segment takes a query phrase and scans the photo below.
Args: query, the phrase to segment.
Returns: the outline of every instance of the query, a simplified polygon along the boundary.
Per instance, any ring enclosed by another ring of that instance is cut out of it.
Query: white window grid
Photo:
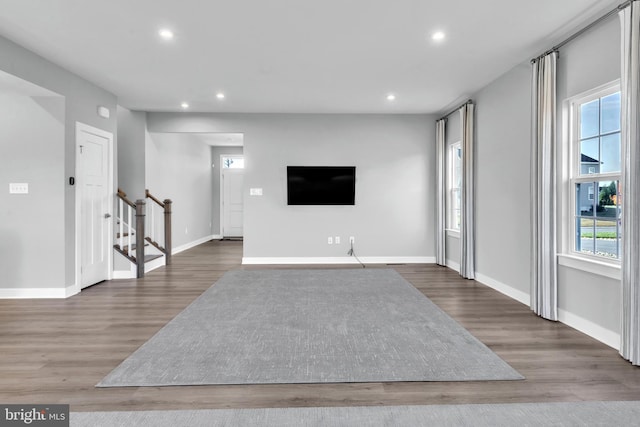
[[[620,251],[621,245],[618,241],[618,258],[607,257],[596,254],[596,247],[593,254],[577,250],[575,242],[578,233],[577,220],[582,217],[578,213],[578,204],[576,194],[577,184],[592,184],[596,187],[599,182],[610,181],[620,182],[622,172],[595,173],[595,167],[589,167],[586,175],[581,172],[580,105],[620,92],[620,85],[618,81],[601,86],[571,100],[570,105],[570,119],[571,123],[569,139],[570,143],[569,156],[569,188],[567,193],[570,199],[569,208],[569,215],[565,215],[569,219],[570,225],[566,227],[569,232],[565,241],[565,248],[572,255],[600,262],[607,262],[619,265]],[[595,187],[590,187],[588,198],[595,202]],[[597,135],[601,137],[613,134],[620,131]],[[616,219],[617,231],[621,226],[620,221]],[[596,221],[598,217],[591,217]]]

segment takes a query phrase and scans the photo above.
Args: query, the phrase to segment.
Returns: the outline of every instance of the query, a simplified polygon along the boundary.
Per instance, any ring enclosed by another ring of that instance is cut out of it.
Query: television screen
[[[287,166],[287,189],[288,205],[355,205],[355,166]]]

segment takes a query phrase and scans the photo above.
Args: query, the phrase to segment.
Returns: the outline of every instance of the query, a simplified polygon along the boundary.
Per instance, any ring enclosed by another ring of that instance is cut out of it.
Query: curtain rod
[[[448,113],[443,116],[439,119],[437,121],[445,119],[450,115],[454,113],[460,109],[461,108],[468,104],[472,104],[473,102],[473,100],[472,99],[468,99],[468,100]]]
[[[569,37],[537,57],[531,59],[531,63],[534,63],[543,57],[553,52],[558,51],[562,47],[599,24],[611,16],[615,14],[621,10],[629,6],[632,2],[638,0],[628,0],[623,3],[619,5],[605,14],[570,36]]]

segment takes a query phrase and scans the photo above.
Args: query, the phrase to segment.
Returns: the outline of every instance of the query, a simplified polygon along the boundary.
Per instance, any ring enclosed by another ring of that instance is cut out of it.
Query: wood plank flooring
[[[262,266],[241,266],[242,242],[213,241],[174,256],[174,265],[149,273],[144,279],[105,282],[84,290],[81,294],[65,300],[0,300],[0,403],[67,403],[73,411],[325,406],[493,403],[598,400],[640,400],[640,371],[619,357],[616,351],[562,324],[545,321],[532,314],[527,307],[476,282],[462,279],[453,271],[433,265],[393,265],[395,269],[452,317],[527,378],[522,381],[420,382],[346,384],[309,384],[99,388],[93,386],[196,298],[228,270],[266,268]],[[319,268],[297,266],[288,268]]]

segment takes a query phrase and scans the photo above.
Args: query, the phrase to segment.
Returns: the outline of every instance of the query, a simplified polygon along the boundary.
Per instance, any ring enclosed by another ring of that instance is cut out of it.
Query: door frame
[[[220,183],[219,200],[220,210],[219,215],[220,223],[219,227],[220,233],[220,237],[224,239],[224,204],[223,206],[224,198],[224,193],[223,170],[223,158],[227,157],[244,158],[244,153],[241,154],[220,154],[220,174],[219,179]],[[244,207],[243,209],[243,222],[244,220]],[[243,198],[244,196],[244,188],[243,190]],[[243,172],[244,174],[244,167]],[[244,237],[244,230],[243,235]]]
[[[80,135],[84,132],[93,134],[107,139],[108,143],[107,189],[109,196],[107,204],[108,212],[111,216],[107,226],[109,238],[106,243],[107,263],[107,280],[111,280],[113,275],[113,250],[112,243],[113,233],[114,181],[114,171],[113,134],[109,132],[77,121],[75,129],[75,201],[75,290],[74,294],[80,293],[81,289],[81,237],[82,233],[81,202],[81,187],[77,181],[79,176],[79,151],[81,143]]]

